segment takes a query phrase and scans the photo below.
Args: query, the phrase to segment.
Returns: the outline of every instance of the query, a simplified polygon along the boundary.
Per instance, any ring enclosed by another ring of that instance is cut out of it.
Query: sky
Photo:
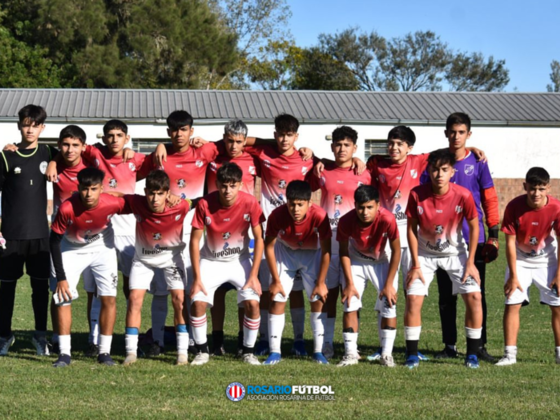
[[[375,31],[386,38],[401,37],[410,32],[431,30],[453,49],[471,53],[480,51],[486,57],[492,56],[496,59],[505,59],[511,80],[504,91],[543,92],[550,81],[550,63],[555,59],[560,61],[560,0],[534,0],[530,1],[510,0],[473,0],[467,1],[417,0],[394,0],[390,1],[368,0],[287,0],[292,12],[289,27],[297,45],[303,47],[316,46],[319,34],[340,32],[350,27],[357,27],[367,32]]]

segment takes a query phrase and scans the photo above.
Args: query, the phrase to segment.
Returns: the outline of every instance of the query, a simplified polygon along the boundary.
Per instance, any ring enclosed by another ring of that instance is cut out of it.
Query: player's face
[[[80,162],[82,152],[85,148],[85,145],[78,139],[67,137],[58,142],[58,145],[62,156],[66,164],[70,166],[74,166]]]
[[[299,134],[294,132],[285,132],[281,133],[275,131],[274,136],[277,143],[278,151],[281,153],[289,152],[293,149],[296,141],[297,141]]]
[[[310,205],[310,201],[306,200],[288,200],[287,204],[289,212],[293,219],[297,222],[303,221],[305,217]]]
[[[106,135],[103,136],[103,141],[113,155],[122,155],[124,147],[130,140],[130,136],[126,134],[120,129],[114,129],[109,131]]]
[[[165,209],[167,199],[169,195],[169,191],[162,190],[150,191],[147,189],[145,189],[145,194],[149,207],[152,212],[158,213],[162,213]]]
[[[358,217],[363,224],[369,224],[373,223],[377,214],[379,210],[379,203],[374,200],[372,200],[364,203],[360,203],[355,206]]]
[[[352,159],[353,155],[357,149],[357,145],[352,142],[352,140],[345,138],[345,139],[337,141],[331,145],[331,149],[335,157],[336,163],[340,165],[350,163]]]
[[[391,161],[398,164],[403,163],[407,159],[407,155],[412,151],[413,146],[409,146],[405,141],[398,139],[388,139],[387,149]]]
[[[246,138],[241,134],[235,134],[237,135],[229,134],[224,134],[224,137],[223,137],[227,152],[230,157],[233,158],[237,157],[241,155],[246,142]]]
[[[189,126],[184,126],[177,129],[168,129],[167,131],[172,143],[175,150],[181,152],[187,150],[189,147],[189,142],[194,132],[193,128]]]
[[[239,191],[242,185],[242,182],[231,182],[221,183],[220,181],[216,181],[216,185],[219,192],[220,201],[222,205],[226,206],[230,206],[235,203],[238,196]]]
[[[456,170],[448,163],[440,165],[434,165],[429,167],[429,173],[432,184],[432,186],[438,190],[442,189],[447,187],[449,183],[451,178],[454,174]]]
[[[542,185],[536,185],[524,183],[524,188],[527,193],[527,204],[532,208],[542,208],[547,202],[547,196],[550,190],[550,184]]]
[[[38,124],[33,122],[29,119],[25,119],[22,123],[18,123],[18,128],[20,131],[22,139],[22,142],[29,143],[29,144],[37,142],[41,133],[42,133],[46,125],[42,124]]]
[[[454,124],[449,130],[445,130],[445,134],[448,139],[450,149],[453,151],[459,150],[465,148],[467,140],[471,137],[471,133],[465,124]]]
[[[103,187],[102,184],[94,184],[90,186],[86,186],[79,184],[78,187],[79,194],[82,202],[86,208],[94,208],[99,202],[100,196],[103,191]]]

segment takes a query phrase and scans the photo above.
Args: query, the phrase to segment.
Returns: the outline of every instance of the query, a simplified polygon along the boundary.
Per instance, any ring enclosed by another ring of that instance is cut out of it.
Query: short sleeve
[[[325,213],[323,216],[318,228],[319,239],[322,240],[332,238],[332,231],[331,231],[329,219],[327,214]]]
[[[414,218],[418,218],[417,199],[417,195],[415,191],[411,191],[408,201],[407,205],[406,212],[407,217]]]
[[[205,199],[201,199],[198,203],[196,207],[195,213],[192,222],[192,226],[197,229],[201,229],[203,230],[205,226],[205,217],[206,213],[207,203]]]
[[[266,219],[264,215],[260,206],[256,200],[252,200],[251,209],[251,226],[254,227],[265,222]]]
[[[82,157],[93,164],[98,157],[99,151],[97,148],[91,145],[86,145],[84,152],[82,153]]]
[[[64,235],[67,229],[69,220],[71,220],[72,216],[71,211],[70,212],[72,206],[70,201],[65,201],[60,207],[54,221],[51,226],[51,230],[56,233],[60,235]]]
[[[479,176],[479,184],[481,189],[486,189],[490,188],[494,186],[493,180],[490,172],[489,167],[487,162],[479,162],[480,167]]]
[[[57,155],[58,155],[59,151],[58,149],[50,145],[48,145],[49,153],[50,157],[49,161],[53,160]]]
[[[395,217],[391,217],[387,219],[388,227],[387,234],[388,232],[388,238],[391,242],[392,241],[396,239],[400,237],[399,232],[396,221]]]
[[[203,146],[198,149],[204,158],[208,163],[214,161],[218,155],[218,147],[216,143],[214,142],[210,142],[203,145]]]
[[[280,209],[283,207],[279,207],[279,208],[274,210],[269,216],[266,231],[266,237],[277,237],[279,232],[279,228],[277,224],[278,216],[278,209]]]
[[[321,187],[321,179],[315,175],[314,171],[310,171],[307,175],[306,180],[310,185],[312,189],[312,191],[316,191],[320,189]]]
[[[504,214],[504,217],[502,222],[502,226],[501,230],[506,234],[511,235],[517,235],[516,226],[516,222],[514,212],[514,207],[511,201],[506,207]]]
[[[466,220],[469,221],[478,218],[478,214],[476,206],[472,195],[469,191],[467,194],[465,194],[463,202],[464,202],[464,206],[463,213]]]
[[[143,161],[141,165],[137,170],[137,180],[141,180],[146,178],[149,174],[153,170],[157,169],[153,161],[154,156],[155,152],[154,152],[149,155],[144,157]]]

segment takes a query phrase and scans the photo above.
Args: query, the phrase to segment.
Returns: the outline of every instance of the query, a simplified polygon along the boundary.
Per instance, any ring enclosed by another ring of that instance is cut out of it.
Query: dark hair
[[[86,187],[90,187],[97,184],[102,184],[105,177],[105,172],[97,168],[91,167],[83,169],[79,172],[77,176],[78,180],[80,186]]]
[[[217,174],[217,180],[221,183],[234,183],[242,181],[243,173],[241,168],[237,164],[230,162],[226,162],[218,169]]]
[[[373,200],[374,201],[379,202],[379,191],[374,186],[368,185],[361,185],[355,190],[354,197],[355,204],[362,204]]]
[[[410,146],[414,146],[416,139],[416,137],[412,129],[406,126],[397,126],[392,128],[388,134],[388,140],[400,140],[406,142]]]
[[[282,113],[275,117],[274,123],[275,127],[275,131],[278,133],[297,133],[299,126],[299,122],[294,116],[284,113]]]
[[[20,124],[25,123],[27,119],[32,123],[39,125],[44,124],[47,117],[46,110],[42,107],[37,105],[29,104],[19,110],[18,115]]]
[[[440,167],[443,165],[448,164],[453,167],[456,162],[455,154],[448,150],[448,148],[443,148],[445,149],[440,149],[433,151],[429,154],[428,161],[428,167]]]
[[[548,172],[544,168],[540,167],[533,167],[529,169],[526,175],[525,182],[530,185],[536,186],[543,185],[548,185],[550,182],[550,176]]]
[[[103,126],[103,131],[104,135],[107,135],[110,131],[115,130],[121,130],[123,133],[128,134],[128,128],[127,124],[120,120],[114,119],[109,121]]]
[[[145,186],[146,190],[151,192],[156,191],[169,191],[170,187],[170,180],[168,175],[164,171],[160,170],[155,170],[150,172],[146,179]]]
[[[332,142],[334,143],[342,140],[349,139],[355,144],[357,143],[358,133],[352,128],[348,126],[342,126],[336,128],[332,133]]]
[[[167,118],[167,123],[168,127],[172,130],[177,130],[185,126],[192,127],[194,122],[193,117],[186,111],[182,110],[178,110],[172,112]]]
[[[68,125],[62,129],[59,135],[59,142],[66,138],[78,139],[84,145],[86,141],[86,134],[84,130],[80,127],[76,125]]]
[[[470,133],[471,129],[471,120],[469,116],[465,113],[460,112],[456,112],[448,116],[446,123],[446,130],[447,130],[451,129],[453,125],[459,124],[463,124],[467,126],[467,129]]]
[[[310,201],[312,192],[311,187],[307,182],[298,180],[294,180],[289,183],[286,190],[286,196],[288,200],[299,200]]]

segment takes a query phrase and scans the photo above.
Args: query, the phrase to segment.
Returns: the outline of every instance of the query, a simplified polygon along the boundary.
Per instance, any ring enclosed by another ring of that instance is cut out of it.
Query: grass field
[[[102,367],[81,354],[87,343],[87,327],[84,298],[74,304],[73,364],[67,369],[52,369],[51,362],[55,359],[35,357],[30,341],[33,325],[29,281],[25,278],[19,283],[13,325],[17,339],[8,357],[0,358],[0,419],[43,418],[69,419],[180,418],[385,418],[558,418],[560,399],[557,394],[560,384],[560,365],[555,365],[553,336],[550,326],[550,309],[539,304],[536,290],[531,291],[532,304],[522,310],[518,365],[500,368],[482,362],[479,370],[469,370],[462,365],[463,360],[423,362],[414,372],[404,368],[404,343],[402,322],[403,302],[399,306],[399,326],[395,351],[396,368],[389,369],[364,361],[358,365],[342,369],[335,366],[343,352],[341,328],[336,335],[338,357],[330,366],[319,366],[306,359],[286,358],[277,366],[246,366],[234,357],[214,358],[205,366],[173,366],[175,355],[172,348],[167,349],[165,356],[155,360],[142,359],[133,366]],[[248,385],[330,385],[335,393],[335,401],[250,401],[232,402],[224,396],[227,385],[235,381]],[[497,357],[502,354],[503,275],[506,262],[502,254],[498,261],[488,266],[487,278],[489,315],[489,352]],[[437,287],[433,284],[426,302],[420,350],[431,357],[442,348],[437,305]],[[373,287],[366,290],[365,308],[362,312],[359,345],[362,356],[372,353],[378,343],[373,310]],[[124,357],[124,300],[121,294],[113,353],[120,363]],[[226,349],[234,352],[237,328],[233,293],[229,293]],[[282,351],[287,355],[291,346],[291,322],[287,319]],[[464,331],[459,328],[459,351],[465,351]],[[307,348],[311,350],[311,335],[307,318],[306,328]],[[149,320],[148,312],[144,311],[144,321]]]

